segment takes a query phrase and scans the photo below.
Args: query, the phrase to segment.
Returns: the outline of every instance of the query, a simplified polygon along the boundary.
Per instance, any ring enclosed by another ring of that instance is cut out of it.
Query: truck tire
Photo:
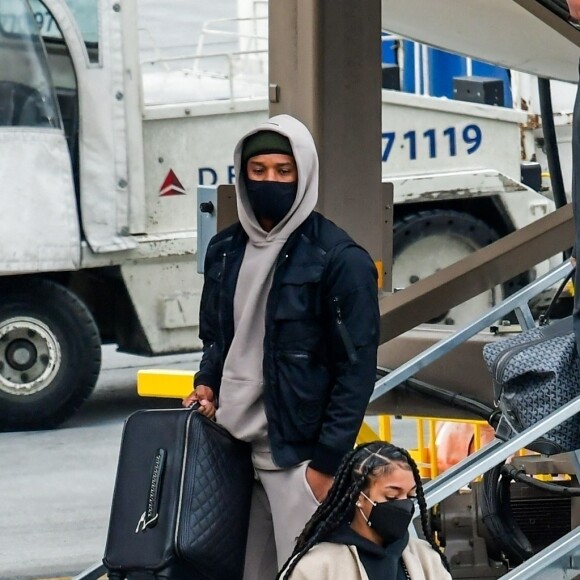
[[[435,209],[421,211],[407,215],[395,222],[393,233],[393,288],[404,288],[467,256],[473,252],[497,240],[500,235],[484,222],[468,214],[452,210]],[[481,294],[429,321],[430,323],[456,324],[460,325],[471,321],[502,299],[500,287]]]
[[[99,373],[101,361],[101,348],[98,330],[92,315],[86,307],[76,296],[63,286],[47,279],[32,278],[3,280],[0,284],[0,431],[53,428],[72,415],[89,396],[95,386]]]

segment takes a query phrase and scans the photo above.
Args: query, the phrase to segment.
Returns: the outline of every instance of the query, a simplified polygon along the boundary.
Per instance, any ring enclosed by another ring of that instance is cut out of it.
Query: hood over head
[[[306,126],[296,119],[288,115],[278,115],[263,123],[242,137],[235,148],[234,161],[236,180],[237,204],[238,213],[241,224],[252,242],[258,244],[277,239],[287,239],[290,235],[310,214],[315,208],[318,198],[318,185],[319,171],[318,158],[313,138]],[[245,144],[259,142],[258,137],[245,142],[250,136],[263,131],[278,133],[287,138],[291,146],[298,173],[298,180],[296,198],[288,213],[269,233],[263,230],[256,218],[248,199],[245,178],[245,164],[249,157],[244,148]]]

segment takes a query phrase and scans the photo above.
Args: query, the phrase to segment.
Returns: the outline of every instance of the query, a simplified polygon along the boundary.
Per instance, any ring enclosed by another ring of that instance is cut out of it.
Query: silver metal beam
[[[554,256],[573,245],[574,229],[572,206],[568,204],[487,246],[396,293],[384,296],[380,301],[381,325],[381,344],[429,320],[477,295],[505,282],[511,278],[532,268],[540,262]]]
[[[535,321],[532,314],[531,310],[528,304],[526,304],[516,308],[515,311],[518,322],[523,330],[527,330],[531,329],[535,327]]]
[[[431,347],[413,358],[377,382],[371,398],[367,413],[373,415],[373,402],[378,400],[382,396],[398,385],[414,375],[420,370],[446,354],[454,348],[508,314],[515,309],[525,306],[535,296],[542,291],[550,287],[563,278],[570,272],[572,266],[567,262],[557,267],[521,290],[511,296],[500,304],[447,338],[435,344]]]
[[[506,442],[495,440],[475,453],[469,456],[436,478],[428,482],[424,488],[427,505],[431,507],[448,497],[472,481],[477,477],[506,459],[515,452],[523,448],[552,429],[580,412],[580,395],[566,405],[546,417]]]
[[[502,580],[571,580],[580,574],[580,527],[577,527],[556,542],[547,547],[507,574],[502,576]]]
[[[78,575],[71,579],[73,580],[97,580],[103,576],[107,573],[105,566],[100,562],[93,565],[82,572]]]

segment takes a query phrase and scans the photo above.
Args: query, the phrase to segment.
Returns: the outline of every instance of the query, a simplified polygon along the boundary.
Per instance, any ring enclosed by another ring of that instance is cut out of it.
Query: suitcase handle
[[[136,527],[135,533],[143,532],[148,528],[154,527],[157,523],[159,516],[159,507],[162,483],[165,468],[167,451],[161,448],[157,450],[153,464],[146,509],[141,516]]]

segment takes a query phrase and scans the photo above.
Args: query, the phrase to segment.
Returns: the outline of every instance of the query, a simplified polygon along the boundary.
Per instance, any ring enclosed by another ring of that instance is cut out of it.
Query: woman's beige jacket
[[[348,545],[323,542],[313,547],[298,563],[291,576],[291,580],[369,580],[358,554],[356,547]],[[439,556],[426,541],[411,538],[402,555],[411,580],[451,580],[451,576],[444,567]]]

